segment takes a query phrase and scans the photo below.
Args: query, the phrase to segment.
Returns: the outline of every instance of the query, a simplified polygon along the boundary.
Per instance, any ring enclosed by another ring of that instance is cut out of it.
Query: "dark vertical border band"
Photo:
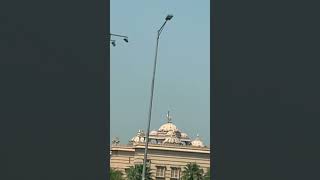
[[[73,179],[96,180],[108,179],[109,125],[109,45],[106,36],[109,32],[109,1],[45,0],[11,1],[3,0],[0,4],[0,98],[0,141],[1,145],[0,156],[0,179],[11,180],[15,179],[50,180],[69,180]]]

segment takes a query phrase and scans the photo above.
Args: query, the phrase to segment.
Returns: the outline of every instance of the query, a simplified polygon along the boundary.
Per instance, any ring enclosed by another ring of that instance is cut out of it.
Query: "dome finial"
[[[199,133],[198,132],[195,139],[197,140],[201,140]]]
[[[167,118],[168,123],[171,123],[172,117],[170,116],[170,112],[169,110],[166,116],[166,120]]]

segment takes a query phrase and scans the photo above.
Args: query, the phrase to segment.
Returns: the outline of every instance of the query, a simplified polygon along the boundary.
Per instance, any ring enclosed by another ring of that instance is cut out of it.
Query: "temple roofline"
[[[148,148],[148,149],[161,150],[173,151],[184,152],[189,152],[206,153],[206,154],[210,153],[210,148],[206,147],[202,147],[184,146],[170,145],[166,145],[160,144],[162,145],[156,144],[150,144]],[[135,151],[135,149],[144,149],[145,147],[146,146],[142,143],[138,144],[132,145],[119,145],[121,144],[116,145],[112,145],[111,148],[113,150],[120,150],[131,151]]]

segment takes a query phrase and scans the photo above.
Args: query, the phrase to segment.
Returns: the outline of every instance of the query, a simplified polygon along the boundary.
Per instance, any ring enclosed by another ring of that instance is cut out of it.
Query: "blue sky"
[[[152,72],[154,59],[157,31],[163,23],[167,14],[174,14],[173,19],[167,23],[161,35],[159,47],[153,110],[152,116],[151,129],[157,129],[166,122],[164,117],[169,109],[173,117],[172,121],[178,128],[194,138],[197,132],[207,145],[210,141],[210,0],[204,0],[196,1],[192,0],[110,0],[110,25],[111,33],[127,35],[130,43],[126,43],[117,37],[117,47],[111,46],[111,54],[110,111],[111,115],[110,134],[111,139],[116,136],[120,138],[121,143],[127,143],[136,133],[140,129],[146,130]]]

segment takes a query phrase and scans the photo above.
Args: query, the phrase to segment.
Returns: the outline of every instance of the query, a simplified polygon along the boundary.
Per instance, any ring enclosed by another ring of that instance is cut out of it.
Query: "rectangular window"
[[[180,168],[173,167],[172,169],[171,167],[171,179],[180,179]]]
[[[158,166],[156,172],[156,177],[165,177],[165,167],[162,167]]]

